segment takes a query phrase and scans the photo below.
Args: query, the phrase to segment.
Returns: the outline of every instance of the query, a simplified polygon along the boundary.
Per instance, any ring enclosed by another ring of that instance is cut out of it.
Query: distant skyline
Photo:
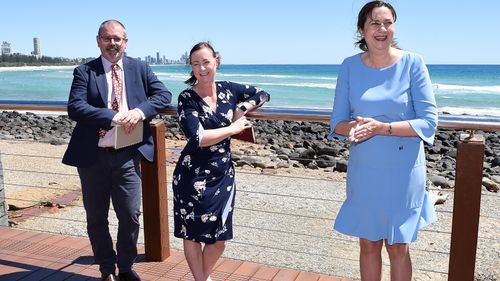
[[[360,8],[368,1],[360,0],[263,0],[241,1],[218,0],[206,1],[153,0],[133,1],[102,1],[92,0],[76,3],[72,1],[55,0],[51,1],[19,0],[2,2],[2,15],[0,19],[0,43],[4,41],[11,43],[13,53],[30,54],[33,50],[33,37],[40,38],[42,54],[47,56],[72,58],[97,57],[99,53],[95,40],[99,24],[106,19],[114,18],[123,22],[127,29],[129,40],[127,51],[128,55],[134,57],[156,56],[156,52],[168,59],[177,59],[199,41],[211,41],[222,57],[222,63],[231,64],[339,64],[346,57],[361,51],[353,46],[355,37],[357,14]],[[427,64],[500,64],[498,49],[500,38],[497,34],[499,1],[479,0],[472,2],[446,0],[396,1],[389,1],[395,8],[398,15],[395,36],[401,48],[421,54]]]

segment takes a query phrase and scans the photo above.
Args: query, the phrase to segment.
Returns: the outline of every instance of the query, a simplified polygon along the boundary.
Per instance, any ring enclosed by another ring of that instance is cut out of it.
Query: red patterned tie
[[[113,64],[111,68],[112,88],[112,93],[114,96],[111,106],[112,110],[113,110],[118,113],[121,102],[122,94],[122,81],[120,75],[120,69],[118,65],[117,64]],[[100,129],[99,134],[100,138],[104,137],[107,131],[103,129]]]
[[[112,67],[112,71],[111,75],[112,79],[114,99],[112,103],[112,109],[117,112],[119,111],[119,107],[121,103],[122,93],[122,83],[119,72],[120,70],[119,66],[117,64],[113,64]]]

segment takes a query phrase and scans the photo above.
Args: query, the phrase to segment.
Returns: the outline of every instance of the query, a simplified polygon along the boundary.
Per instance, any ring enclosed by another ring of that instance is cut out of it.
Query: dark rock
[[[304,140],[303,145],[304,148],[313,148],[313,142],[309,140]]]
[[[284,154],[279,154],[277,157],[282,160],[288,160],[289,159],[288,155]]]
[[[262,158],[258,157],[250,156],[243,156],[240,161],[244,161],[249,163],[251,166],[264,168],[265,166],[264,162],[263,162]]]
[[[245,166],[245,165],[253,167],[249,162],[243,160],[239,160],[237,161],[236,162],[236,166],[239,167]]]
[[[442,147],[438,145],[439,146],[434,146],[430,148],[429,148],[427,152],[430,154],[440,154],[441,152]]]
[[[307,166],[309,169],[313,169],[315,170],[319,169],[318,165],[314,162],[316,161],[314,161],[310,162]]]
[[[482,184],[488,191],[497,193],[499,190],[499,184],[494,181],[491,179],[484,177],[483,176],[482,183]]]
[[[280,154],[289,155],[292,151],[292,150],[288,148],[277,148],[276,151],[276,153],[282,155]]]
[[[324,155],[335,156],[335,157],[339,155],[340,151],[340,148],[335,146],[325,146],[317,148],[317,154],[320,155]]]
[[[431,174],[429,175],[428,176],[428,180],[430,180],[433,184],[434,186],[438,186],[442,188],[447,188],[447,189],[451,188],[451,187],[448,181],[445,177],[437,175]]]
[[[440,160],[441,159],[441,155],[437,154],[427,154],[426,160],[427,159],[429,161],[435,162]],[[432,164],[434,164],[433,162]]]
[[[500,156],[497,156],[493,158],[491,162],[491,167],[493,167],[500,166]]]
[[[242,159],[242,155],[241,154],[237,154],[233,152],[231,155],[232,162],[233,161],[238,161]]]
[[[488,156],[495,156],[495,153],[492,148],[491,148],[487,146],[485,148],[485,155]]]
[[[442,159],[441,163],[441,167],[445,170],[449,170],[454,169],[455,165],[454,161],[446,158],[446,157]]]
[[[276,167],[279,168],[289,168],[290,166],[291,165],[287,162],[283,161],[279,162],[278,162]]]
[[[335,166],[336,162],[336,161],[335,157],[328,155],[320,155],[316,161],[318,167],[323,168],[331,167]]]
[[[299,155],[300,158],[300,155],[306,151],[308,149],[301,147],[296,147],[295,149],[294,147],[294,152],[298,153]]]
[[[69,142],[64,140],[66,139],[52,138],[49,143],[52,145],[61,145],[66,144]]]
[[[343,159],[342,160],[338,160],[337,159],[336,164],[334,168],[334,171],[343,172],[347,172],[348,163],[347,160],[343,160]]]
[[[455,148],[447,148],[449,149],[445,149],[447,150],[446,155],[450,156],[451,157],[456,159],[457,152]]]
[[[305,159],[314,159],[316,154],[316,153],[313,148],[310,148],[306,149],[301,151],[303,152],[300,152],[300,158]]]

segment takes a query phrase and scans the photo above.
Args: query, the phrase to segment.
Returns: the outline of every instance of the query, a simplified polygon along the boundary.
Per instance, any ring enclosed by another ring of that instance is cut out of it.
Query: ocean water
[[[271,94],[271,100],[267,105],[275,107],[331,108],[334,97],[336,79],[339,69],[339,65],[222,65],[219,70],[217,79],[226,80],[254,85],[263,88]],[[429,70],[438,106],[440,111],[455,114],[491,115],[500,116],[500,65],[428,65]],[[3,71],[0,67],[0,100],[45,101],[66,101],[68,96],[72,79],[72,69],[21,70],[17,71]],[[152,66],[153,71],[167,86],[173,93],[175,105],[177,96],[187,85],[182,82],[188,78],[190,70],[189,66],[175,65]]]

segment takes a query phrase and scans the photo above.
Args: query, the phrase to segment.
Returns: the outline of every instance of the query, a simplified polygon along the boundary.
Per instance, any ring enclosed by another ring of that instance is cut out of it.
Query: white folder
[[[127,134],[124,127],[119,125],[116,128],[114,136],[114,149],[118,149],[132,145],[142,142],[143,138],[143,122],[141,121],[140,123],[139,121],[131,132]]]

